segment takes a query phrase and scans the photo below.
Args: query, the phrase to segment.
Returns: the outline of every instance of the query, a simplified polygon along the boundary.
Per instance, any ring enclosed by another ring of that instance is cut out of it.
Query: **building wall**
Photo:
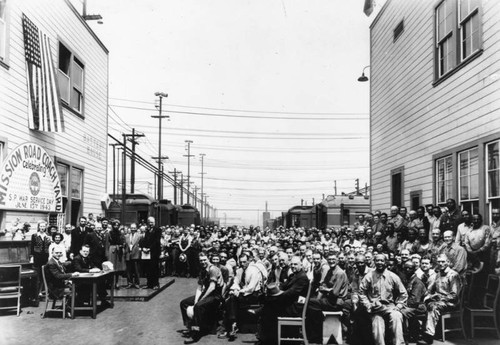
[[[98,214],[102,212],[100,201],[106,190],[108,75],[108,51],[95,36],[70,4],[63,0],[23,1],[13,1],[7,0],[8,14],[7,22],[8,26],[7,57],[5,63],[0,65],[0,141],[6,142],[6,154],[23,142],[34,142],[44,147],[54,160],[71,164],[83,168],[83,201],[82,213],[86,215],[90,213]],[[65,131],[61,133],[35,131],[28,128],[28,102],[22,19],[23,13],[42,31],[49,36],[52,55],[57,68],[60,41],[73,52],[84,65],[84,118],[63,107]],[[5,211],[2,218],[4,223],[16,215]]]
[[[500,138],[500,53],[500,1],[482,0],[482,54],[468,63],[451,76],[434,85],[434,11],[437,1],[421,1],[389,0],[371,26],[371,179],[371,209],[387,210],[391,205],[391,170],[403,167],[403,203],[409,207],[411,191],[421,191],[421,204],[436,203],[434,159],[444,152],[464,144],[480,145],[479,151],[484,153],[484,138]],[[481,212],[487,214],[484,182],[480,188]],[[404,33],[394,42],[393,31],[404,18]],[[480,173],[484,175],[484,155],[480,164]],[[453,197],[458,200],[458,191],[454,187]]]

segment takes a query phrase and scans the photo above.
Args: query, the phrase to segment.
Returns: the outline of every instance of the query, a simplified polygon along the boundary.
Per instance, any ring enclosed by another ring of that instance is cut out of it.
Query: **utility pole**
[[[204,173],[204,157],[207,156],[203,153],[200,153],[199,156],[200,156],[201,164],[201,174],[200,172],[201,178],[201,217],[202,223],[203,225],[203,220],[204,214],[203,205],[204,187],[204,175],[207,173]]]
[[[177,187],[178,189],[177,182],[177,175],[181,173],[175,169],[177,168],[174,168],[174,172],[170,171],[168,172],[174,176],[174,205],[177,205]]]
[[[192,188],[194,189],[194,198],[193,196],[194,202],[194,207],[197,208],[197,191],[201,188],[196,187]]]
[[[163,161],[168,159],[170,157],[166,156],[160,156],[158,157],[153,157],[151,158],[157,161],[158,161],[159,168],[158,173],[158,181],[162,181],[158,183],[158,188],[161,190],[157,193],[163,198],[163,175],[164,177],[163,168]],[[162,199],[158,199],[158,201],[160,200]]]
[[[184,193],[183,188],[184,180],[183,175],[181,172],[180,187],[180,204],[182,207],[183,203],[183,195]]]
[[[190,187],[190,158],[195,156],[190,154],[190,146],[193,141],[191,140],[185,140],[185,143],[187,143],[187,148],[188,154],[182,156],[187,157],[188,161],[187,183],[187,204],[191,203],[190,202],[190,191],[189,193]]]
[[[336,197],[337,193],[337,182],[338,181],[334,180],[334,194]]]
[[[116,199],[115,201],[116,196],[116,186],[117,182],[116,169],[116,146],[121,144],[116,143],[114,144],[110,144],[108,145],[113,147],[113,191],[112,198],[115,203]]]
[[[150,117],[154,118],[158,118],[159,120],[159,136],[158,153],[158,157],[162,157],[161,151],[162,129],[162,119],[164,118],[168,118],[168,116],[163,116],[162,111],[162,98],[164,97],[168,97],[168,94],[160,92],[155,92],[155,96],[159,97],[159,115],[154,115]],[[163,199],[163,194],[162,196],[163,188],[162,177],[163,177],[161,173],[161,165],[162,163],[160,158],[158,161],[158,169],[157,198],[158,200]]]
[[[205,212],[206,222],[208,222],[209,216],[209,205],[207,200],[209,196],[205,194],[205,204],[206,210]]]
[[[123,134],[123,142],[122,163],[122,185],[121,200],[122,198],[121,207],[121,224],[124,225],[125,223],[125,214],[126,192],[126,145],[127,141],[126,138],[127,138],[125,134]]]
[[[359,192],[359,178],[357,178],[356,180],[355,178],[356,185],[355,183],[356,189],[356,195],[357,195],[361,194]]]
[[[134,139],[146,136],[143,133],[137,134],[136,135],[135,128],[132,128],[132,134],[127,134],[124,136],[128,137],[132,137],[128,139],[132,144],[131,168],[131,170],[130,192],[133,193],[135,192],[135,147],[136,143],[138,145],[139,143]]]

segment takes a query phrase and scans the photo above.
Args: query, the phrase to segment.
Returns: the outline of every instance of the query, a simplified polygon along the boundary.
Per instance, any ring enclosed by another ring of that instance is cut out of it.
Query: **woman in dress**
[[[107,247],[108,259],[113,265],[114,270],[116,275],[116,280],[115,289],[119,289],[119,285],[118,283],[120,275],[123,275],[126,270],[126,266],[124,253],[124,249],[126,244],[124,235],[120,229],[120,223],[117,219],[112,222],[112,227],[110,231],[106,234],[106,241]]]
[[[37,272],[38,278],[38,293],[42,292],[43,282],[42,273],[41,269],[43,265],[47,264],[49,256],[49,248],[52,241],[46,233],[47,227],[47,221],[39,221],[37,227],[37,232],[31,236],[31,257],[35,271]]]

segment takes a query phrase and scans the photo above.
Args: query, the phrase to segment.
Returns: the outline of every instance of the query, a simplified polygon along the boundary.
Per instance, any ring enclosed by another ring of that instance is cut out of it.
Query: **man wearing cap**
[[[308,339],[313,343],[322,343],[322,335],[323,311],[339,311],[343,309],[344,303],[347,296],[349,284],[347,274],[337,265],[338,261],[338,256],[334,253],[329,253],[327,260],[329,265],[329,269],[324,279],[320,284],[318,298],[310,299],[307,312],[308,332]]]
[[[299,301],[299,297],[306,297],[309,286],[309,280],[302,267],[300,256],[293,256],[290,263],[292,273],[289,278],[281,287],[280,291],[267,296],[262,310],[261,321],[261,332],[259,340],[261,344],[269,345],[276,344],[277,338],[277,316],[288,316],[295,317],[301,314],[303,306],[303,302]]]

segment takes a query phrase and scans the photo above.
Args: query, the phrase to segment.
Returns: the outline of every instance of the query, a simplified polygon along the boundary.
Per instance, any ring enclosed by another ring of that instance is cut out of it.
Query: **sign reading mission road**
[[[53,161],[45,149],[34,143],[24,143],[15,148],[2,162],[0,168],[0,209],[20,210],[50,212],[62,212],[62,193],[61,186],[56,167]]]

